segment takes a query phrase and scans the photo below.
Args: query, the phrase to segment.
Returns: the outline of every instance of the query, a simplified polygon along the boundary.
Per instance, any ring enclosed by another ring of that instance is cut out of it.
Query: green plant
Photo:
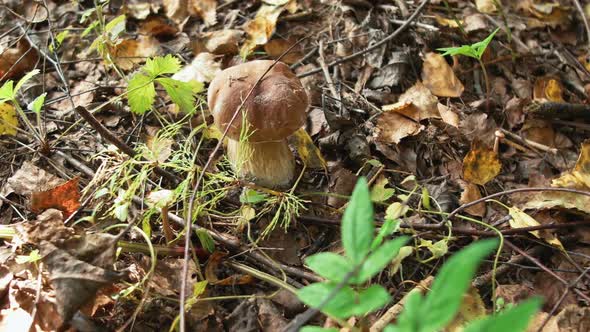
[[[443,52],[443,56],[449,55],[453,56],[458,55],[468,56],[477,60],[482,68],[484,76],[484,80],[486,85],[486,96],[489,101],[490,85],[489,80],[485,65],[482,60],[482,57],[489,44],[500,29],[498,28],[487,37],[483,40],[473,44],[469,45],[463,45],[459,47],[455,47],[439,48],[436,50]]]
[[[130,79],[127,90],[129,105],[133,113],[142,114],[151,109],[156,97],[155,81],[163,86],[173,102],[179,106],[182,111],[189,112],[195,107],[195,99],[194,94],[202,91],[204,85],[195,81],[187,82],[179,81],[162,75],[169,74],[174,74],[180,70],[180,63],[178,59],[170,54],[163,57],[157,57],[147,60],[145,65]]]
[[[399,220],[388,219],[375,238],[374,233],[373,210],[371,203],[369,190],[365,179],[361,178],[357,184],[342,220],[342,240],[345,256],[327,252],[314,255],[306,258],[306,265],[328,281],[315,283],[298,290],[297,294],[301,301],[308,305],[319,309],[345,326],[344,320],[352,316],[361,316],[383,307],[390,301],[390,296],[384,288],[378,285],[365,285],[369,280],[391,262],[406,241],[407,237],[401,237],[391,240],[383,240],[396,231]],[[468,246],[454,255],[442,266],[427,295],[423,297],[419,291],[410,292],[406,298],[403,311],[398,317],[396,324],[387,326],[385,332],[432,332],[439,331],[449,324],[459,311],[463,298],[481,261],[497,247],[498,243],[496,239],[480,240]],[[534,298],[494,315],[467,323],[464,331],[503,331],[516,332],[525,330],[532,315],[540,308],[541,302],[539,298]],[[327,331],[329,330],[311,326],[303,329],[305,331]]]

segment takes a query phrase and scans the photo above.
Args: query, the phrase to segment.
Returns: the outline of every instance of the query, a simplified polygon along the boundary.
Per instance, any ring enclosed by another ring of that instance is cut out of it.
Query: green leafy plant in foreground
[[[195,107],[195,99],[194,94],[203,91],[203,84],[195,81],[185,82],[173,79],[163,75],[170,74],[174,74],[180,70],[180,61],[175,57],[171,55],[167,55],[164,57],[157,57],[147,60],[145,65],[130,79],[127,90],[129,105],[133,113],[142,114],[152,108],[156,95],[155,82],[159,83],[166,91],[174,103],[177,104],[182,111],[189,112]]]
[[[308,257],[305,262],[308,267],[328,281],[305,286],[297,292],[299,299],[306,304],[319,309],[325,314],[341,321],[353,316],[362,316],[385,306],[392,298],[381,285],[365,285],[369,280],[387,266],[395,257],[400,249],[407,241],[408,237],[401,237],[391,240],[383,240],[398,229],[399,220],[387,220],[376,236],[370,194],[366,180],[362,177],[358,182],[343,217],[341,233],[345,256],[329,252],[321,253]],[[439,331],[449,324],[459,311],[464,295],[467,291],[481,261],[497,247],[498,243],[496,239],[480,240],[468,246],[454,255],[443,265],[433,283],[430,291],[425,297],[418,291],[411,291],[406,298],[404,309],[397,319],[396,324],[387,326],[385,332],[432,332]],[[517,332],[525,330],[532,315],[540,308],[541,302],[539,298],[534,298],[492,316],[470,322],[465,327],[464,331],[498,331]],[[303,327],[302,331],[332,331],[318,327]]]

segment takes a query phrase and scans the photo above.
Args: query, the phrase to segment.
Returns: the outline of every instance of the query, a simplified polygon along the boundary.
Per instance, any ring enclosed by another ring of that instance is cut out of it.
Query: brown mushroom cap
[[[247,121],[250,125],[250,132],[249,141],[257,142],[283,140],[305,124],[306,110],[309,104],[308,97],[300,81],[285,63],[278,62],[263,78],[245,103],[242,111],[246,112]],[[208,104],[216,125],[221,131],[225,130],[233,115],[256,82],[275,61],[269,60],[255,60],[226,69],[217,75],[210,84],[208,91]],[[228,133],[228,137],[235,140],[239,139],[242,123],[242,112],[239,112]]]

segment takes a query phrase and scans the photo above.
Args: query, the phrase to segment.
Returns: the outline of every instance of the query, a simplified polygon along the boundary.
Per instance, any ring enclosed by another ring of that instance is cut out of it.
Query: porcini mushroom
[[[208,104],[216,125],[223,133],[229,125],[227,153],[228,158],[241,177],[252,181],[259,185],[269,187],[287,187],[294,177],[295,161],[286,139],[304,124],[306,117],[306,110],[309,104],[308,97],[301,83],[288,66],[280,62],[276,63],[260,81],[239,111],[234,121],[230,124],[231,119],[255,84],[274,62],[270,60],[255,60],[226,69],[217,75],[210,84],[208,92]],[[247,124],[248,137],[239,142],[243,124]]]

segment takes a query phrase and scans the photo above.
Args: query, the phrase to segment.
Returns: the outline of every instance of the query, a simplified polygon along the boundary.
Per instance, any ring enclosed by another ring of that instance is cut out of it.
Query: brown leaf
[[[455,75],[451,67],[449,66],[444,57],[437,53],[430,52],[425,55],[422,72],[422,79],[423,83],[434,95],[442,97],[459,97],[464,90],[464,86]]]
[[[36,50],[30,46],[26,39],[21,38],[17,44],[17,47],[13,48],[6,48],[0,47],[0,78],[9,79],[18,77],[33,69],[38,59],[38,55]],[[5,44],[0,42],[0,45],[7,45]]]
[[[217,23],[216,13],[217,1],[215,0],[189,0],[188,7],[189,5],[189,13],[193,16],[197,16],[203,19],[206,26],[210,26]]]
[[[260,7],[254,19],[247,22],[244,26],[244,30],[248,36],[246,41],[240,51],[241,58],[246,58],[257,46],[266,44],[274,32],[278,19],[278,18],[282,12],[295,3],[296,7],[296,1],[288,0],[284,5],[273,5],[265,3]]]
[[[418,122],[430,118],[440,118],[437,105],[438,103],[438,98],[431,93],[429,89],[424,86],[421,82],[417,82],[416,84],[404,92],[399,98],[397,104],[385,105],[381,108],[385,111],[394,111],[412,119]]]
[[[80,206],[80,193],[78,187],[78,182],[79,178],[75,177],[67,182],[49,190],[40,192],[33,192],[31,198],[31,207],[32,211],[38,213],[49,208],[55,208],[64,212],[66,218],[77,210]]]
[[[437,103],[437,107],[442,120],[446,123],[456,128],[460,127],[459,126],[459,115],[451,110],[451,108],[444,105],[440,103]]]
[[[542,102],[546,101],[555,102],[564,102],[563,95],[563,88],[559,80],[556,77],[548,76],[537,78],[534,84],[533,93],[533,99]]]
[[[463,181],[458,182],[463,190],[460,199],[460,204],[466,204],[474,201],[481,198],[481,193],[479,189],[475,184]],[[480,203],[465,209],[466,212],[472,215],[482,217],[486,214],[486,206],[484,202]]]
[[[178,29],[174,26],[168,23],[170,22],[163,17],[157,16],[151,16],[143,21],[140,25],[138,30],[139,34],[151,36],[158,38],[172,38],[178,33]]]
[[[463,178],[467,181],[480,185],[484,185],[493,179],[500,173],[502,165],[496,153],[491,149],[485,147],[479,143],[474,142],[470,151],[465,157],[463,161]]]
[[[386,111],[378,116],[374,133],[374,137],[378,140],[384,143],[394,144],[398,144],[404,137],[416,135],[417,134],[424,129],[424,126],[415,121],[408,118],[393,111]]]
[[[296,43],[297,41],[293,39],[281,39],[277,38],[271,40],[264,45],[264,50],[272,59],[276,59],[280,56]],[[281,58],[281,61],[287,64],[292,64],[298,62],[304,55],[301,50],[301,46],[299,45],[292,49]]]
[[[156,55],[158,50],[158,43],[156,39],[150,36],[141,36],[137,39],[130,39],[124,40],[118,44],[110,51],[114,59],[114,63],[123,70],[132,70],[136,64],[142,63],[149,57]]]
[[[239,50],[238,45],[244,33],[243,31],[234,29],[224,29],[205,33],[192,45],[193,53],[198,55],[199,53],[206,52],[218,55],[233,54],[238,54]]]

